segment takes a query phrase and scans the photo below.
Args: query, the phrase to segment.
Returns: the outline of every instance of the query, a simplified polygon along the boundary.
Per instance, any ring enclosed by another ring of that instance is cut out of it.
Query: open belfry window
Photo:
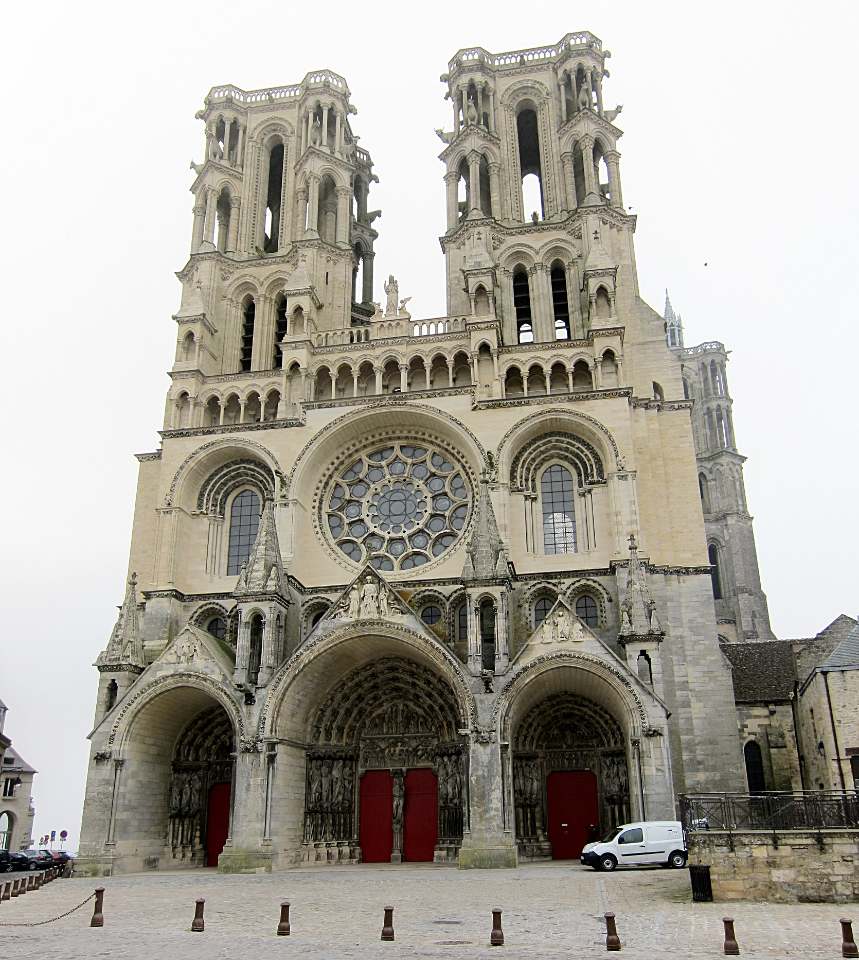
[[[522,266],[515,268],[513,275],[513,295],[516,318],[518,343],[533,343],[535,338],[531,310],[531,303],[529,281],[527,273]]]
[[[255,320],[255,303],[253,299],[249,297],[243,307],[240,349],[240,369],[248,372],[251,368]]]

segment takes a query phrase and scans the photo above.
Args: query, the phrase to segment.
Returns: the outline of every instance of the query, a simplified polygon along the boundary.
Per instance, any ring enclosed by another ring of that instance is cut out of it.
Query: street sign
[[[68,835],[68,831],[63,829],[60,833],[60,839],[64,841],[67,839]]]

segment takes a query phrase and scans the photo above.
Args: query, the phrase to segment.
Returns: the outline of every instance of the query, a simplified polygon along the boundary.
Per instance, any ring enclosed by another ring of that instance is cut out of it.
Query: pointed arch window
[[[567,293],[566,272],[562,264],[557,261],[552,265],[550,273],[555,335],[555,340],[571,340],[569,307]]]
[[[240,574],[242,565],[248,558],[257,534],[260,518],[261,509],[260,496],[254,491],[246,488],[234,498],[230,510],[230,527],[228,549],[227,576]]]
[[[467,603],[463,602],[458,608],[456,613],[457,621],[457,641],[467,641],[468,637],[468,612]]]
[[[575,610],[576,614],[587,626],[592,628],[598,626],[599,616],[598,607],[594,598],[587,593],[578,597],[575,604]]]
[[[240,369],[248,372],[251,368],[255,319],[255,301],[249,298],[243,309],[241,338],[240,349]]]
[[[552,599],[548,596],[540,596],[534,604],[533,612],[534,624],[535,629],[541,625],[546,618],[553,604]]]
[[[564,554],[577,552],[576,525],[574,502],[575,487],[572,475],[569,470],[559,464],[553,464],[544,471],[541,480],[541,492],[544,550],[546,554]]]
[[[11,841],[12,825],[11,815],[7,812],[3,812],[0,816],[0,849],[5,850],[9,850]]]
[[[275,369],[281,369],[283,364],[283,353],[279,346],[288,330],[287,301],[285,295],[281,294],[277,297],[276,306],[275,339],[273,347],[273,358],[272,367]]]
[[[496,640],[496,613],[494,604],[490,599],[486,599],[481,602],[479,609],[479,618],[481,642],[481,654],[482,670],[495,671]]]
[[[713,595],[714,599],[719,600],[723,598],[720,566],[719,565],[719,552],[716,544],[711,543],[708,548],[708,557],[711,567],[711,576]]]

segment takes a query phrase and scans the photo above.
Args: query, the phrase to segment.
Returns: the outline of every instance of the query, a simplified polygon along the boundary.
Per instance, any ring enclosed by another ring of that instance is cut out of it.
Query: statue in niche
[[[361,599],[361,589],[360,585],[356,583],[352,587],[349,593],[347,601],[347,614],[349,618],[354,620],[359,618]]]
[[[382,619],[386,619],[389,615],[390,612],[389,607],[389,599],[386,589],[380,590],[378,599],[379,601],[379,614]]]
[[[620,606],[621,620],[621,624],[620,633],[632,632],[632,606],[633,606],[631,598],[627,597],[622,602]]]
[[[583,82],[579,91],[578,98],[578,104],[579,110],[587,110],[591,109],[591,96],[590,91],[586,82]]]
[[[321,142],[321,122],[319,117],[317,114],[314,118],[311,130],[311,144],[314,146],[320,146]]]
[[[398,313],[399,285],[392,273],[388,278],[384,285],[384,291],[387,297],[385,313],[385,317],[395,317]]]
[[[310,804],[311,808],[316,808],[320,806],[322,801],[322,779],[321,760],[315,758],[311,763],[309,776],[310,780],[310,785],[309,789],[310,795]]]
[[[453,756],[450,761],[450,772],[449,789],[450,803],[457,804],[461,803],[462,797],[462,782],[461,761],[459,756]]]
[[[447,757],[443,756],[438,758],[437,770],[438,778],[438,800],[439,806],[443,807],[448,803],[449,791],[450,765]]]
[[[326,759],[322,763],[322,774],[321,778],[322,786],[322,802],[324,806],[330,805],[332,793],[332,766],[331,761]]]
[[[656,602],[651,598],[647,598],[645,601],[645,605],[648,618],[650,632],[655,633],[661,632],[661,625],[656,613]]]
[[[466,112],[465,121],[466,125],[478,125],[478,113],[473,98],[469,97],[466,104]]]
[[[360,599],[360,614],[363,619],[374,619],[379,617],[379,609],[378,586],[374,578],[368,576],[365,579],[361,588]]]

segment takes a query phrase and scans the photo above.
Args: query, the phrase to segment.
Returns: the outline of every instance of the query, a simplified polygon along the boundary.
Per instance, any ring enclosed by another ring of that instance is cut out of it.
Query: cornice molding
[[[557,394],[542,394],[535,396],[476,401],[473,409],[486,409],[560,403],[578,403],[592,400],[622,398],[630,398],[632,393],[631,388],[614,388],[610,389]]]
[[[228,434],[304,426],[304,422],[299,419],[283,419],[244,424],[227,424],[205,427],[184,428],[159,431],[159,436],[166,439]]]

